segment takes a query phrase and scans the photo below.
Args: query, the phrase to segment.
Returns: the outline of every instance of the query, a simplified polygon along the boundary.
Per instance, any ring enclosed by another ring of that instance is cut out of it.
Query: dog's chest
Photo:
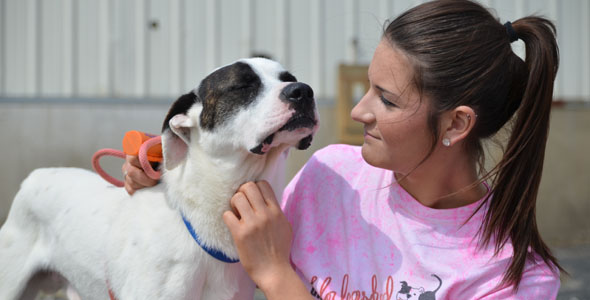
[[[105,273],[119,299],[125,299],[127,295],[137,295],[154,293],[162,295],[160,299],[234,299],[238,292],[241,296],[253,293],[254,285],[239,263],[230,264],[219,261],[209,255],[194,241],[183,222],[179,213],[160,201],[154,201],[148,197],[140,197],[144,205],[136,206],[129,202],[129,207],[134,207],[132,211],[125,212],[127,208],[122,208],[121,213],[115,218],[115,222],[108,247],[108,258]]]

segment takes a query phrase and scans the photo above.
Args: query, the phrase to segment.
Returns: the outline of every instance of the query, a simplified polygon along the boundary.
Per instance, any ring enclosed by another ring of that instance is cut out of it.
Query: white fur
[[[230,235],[222,220],[223,212],[230,209],[229,200],[241,183],[252,180],[280,178],[287,150],[305,136],[315,133],[317,127],[285,133],[278,133],[266,155],[253,154],[248,151],[284,124],[294,113],[276,97],[285,84],[278,81],[277,76],[283,69],[275,62],[259,59],[244,60],[252,66],[263,81],[264,90],[253,105],[238,111],[229,121],[212,132],[201,130],[199,124],[200,104],[195,104],[186,115],[178,115],[170,120],[171,130],[164,132],[163,143],[165,158],[173,157],[174,164],[165,164],[167,168],[162,177],[163,183],[155,187],[143,189],[130,196],[123,189],[112,186],[92,172],[74,168],[55,168],[34,170],[24,181],[14,200],[8,219],[0,231],[0,300],[17,299],[29,278],[38,270],[53,270],[66,277],[83,299],[108,299],[108,287],[112,290],[119,300],[143,299],[252,299],[254,286],[240,264],[223,263],[210,256],[194,242],[182,221],[180,212],[191,222],[197,234],[206,245],[219,249],[232,258],[238,257]],[[274,185],[275,191],[279,196],[283,187]]]

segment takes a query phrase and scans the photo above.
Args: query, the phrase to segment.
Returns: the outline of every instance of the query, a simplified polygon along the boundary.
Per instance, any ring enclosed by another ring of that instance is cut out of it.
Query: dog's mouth
[[[262,155],[266,153],[274,146],[283,143],[291,143],[296,142],[297,149],[304,150],[310,146],[313,138],[313,134],[318,122],[315,117],[304,113],[295,113],[285,124],[276,131],[267,136],[260,144],[250,150],[251,153]]]

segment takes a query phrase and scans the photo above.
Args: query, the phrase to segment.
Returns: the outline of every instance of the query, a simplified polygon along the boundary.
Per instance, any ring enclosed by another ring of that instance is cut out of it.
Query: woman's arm
[[[291,266],[289,257],[292,239],[292,229],[286,217],[281,210],[270,185],[265,181],[255,183],[251,181],[241,186],[231,200],[232,211],[226,211],[222,216],[232,235],[242,264],[251,278],[265,294],[268,299],[314,299]]]

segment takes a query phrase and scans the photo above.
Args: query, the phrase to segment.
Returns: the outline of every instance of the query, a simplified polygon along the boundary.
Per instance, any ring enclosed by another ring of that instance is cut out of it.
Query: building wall
[[[170,103],[180,94],[191,89],[213,68],[252,54],[264,54],[279,60],[301,80],[313,86],[321,105],[322,127],[311,149],[305,152],[293,151],[286,177],[291,178],[315,149],[337,141],[334,110],[337,64],[368,64],[380,37],[380,31],[385,20],[423,1],[411,0],[155,0],[0,0],[0,166],[0,224],[5,217],[20,183],[31,170],[40,167],[66,166],[91,168],[90,157],[99,148],[119,148],[124,131],[135,129],[157,133]],[[590,114],[590,2],[586,0],[482,0],[503,22],[534,13],[547,16],[556,22],[561,54],[561,63],[554,96],[571,104],[554,110],[538,209],[540,228],[552,244],[590,243],[589,198],[590,162],[584,150],[589,148]],[[110,173],[119,174],[121,161],[105,159],[103,163]],[[523,45],[517,41],[512,48],[522,57]]]
[[[214,68],[253,54],[266,54],[280,61],[298,77],[313,86],[320,97],[331,99],[335,96],[336,72],[339,63],[368,63],[379,40],[382,27],[386,19],[394,17],[406,9],[424,1],[415,0],[129,0],[0,0],[0,97],[140,97],[172,97],[195,87],[202,77]],[[502,22],[515,20],[529,14],[542,14],[556,22],[561,50],[561,64],[555,90],[556,98],[578,101],[590,99],[590,4],[588,0],[481,0],[484,5],[490,7]],[[523,49],[521,42],[516,42],[513,49],[522,55]]]

